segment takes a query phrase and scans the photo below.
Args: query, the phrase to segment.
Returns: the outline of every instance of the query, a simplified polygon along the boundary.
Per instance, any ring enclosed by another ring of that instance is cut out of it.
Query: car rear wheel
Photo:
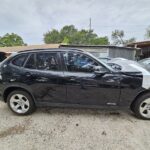
[[[140,118],[147,120],[150,120],[150,93],[148,93],[138,98],[133,105],[133,107],[132,108],[137,117]]]
[[[34,102],[32,98],[27,92],[23,91],[14,91],[10,93],[7,98],[7,103],[10,109],[15,113],[19,115],[26,115],[31,113],[35,110],[35,106]]]

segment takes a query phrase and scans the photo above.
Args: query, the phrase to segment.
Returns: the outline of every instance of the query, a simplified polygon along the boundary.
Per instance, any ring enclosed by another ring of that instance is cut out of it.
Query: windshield
[[[113,68],[106,63],[100,60],[92,54],[88,52],[85,52],[92,57],[104,66],[108,69],[112,71],[115,71]]]

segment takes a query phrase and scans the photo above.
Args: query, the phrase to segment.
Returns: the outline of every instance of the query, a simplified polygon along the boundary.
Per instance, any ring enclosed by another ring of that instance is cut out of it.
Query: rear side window
[[[28,59],[25,65],[25,68],[34,69],[36,69],[35,54],[31,54]]]
[[[38,53],[36,57],[37,63],[37,69],[42,70],[50,70],[57,71],[59,69],[58,60],[57,53],[53,52],[55,53],[51,52],[45,52],[41,53]]]
[[[12,60],[12,64],[20,67],[23,66],[24,63],[27,57],[27,54],[23,54],[18,56],[17,56]]]

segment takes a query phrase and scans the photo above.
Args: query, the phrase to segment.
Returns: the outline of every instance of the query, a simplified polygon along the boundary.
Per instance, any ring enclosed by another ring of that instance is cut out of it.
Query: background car
[[[98,57],[99,60],[105,63],[106,63],[112,59],[108,57]]]
[[[139,63],[143,66],[149,71],[150,71],[150,58],[145,58],[147,59],[143,59],[137,62]]]

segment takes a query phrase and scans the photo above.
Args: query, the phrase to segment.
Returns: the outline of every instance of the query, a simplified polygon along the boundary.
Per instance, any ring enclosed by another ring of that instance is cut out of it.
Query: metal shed
[[[132,60],[136,60],[140,54],[141,53],[141,49],[137,48],[133,48],[123,47],[115,46],[107,45],[109,46],[103,45],[105,46],[99,45],[100,46],[87,45],[89,46],[85,45],[62,45],[61,43],[60,48],[75,48],[84,50],[90,52],[97,57],[108,57],[113,58],[120,57]]]
[[[137,42],[131,43],[127,45],[128,47],[141,48],[141,53],[140,58],[143,59],[141,58],[146,58],[150,57],[150,41],[139,41],[141,42]]]

